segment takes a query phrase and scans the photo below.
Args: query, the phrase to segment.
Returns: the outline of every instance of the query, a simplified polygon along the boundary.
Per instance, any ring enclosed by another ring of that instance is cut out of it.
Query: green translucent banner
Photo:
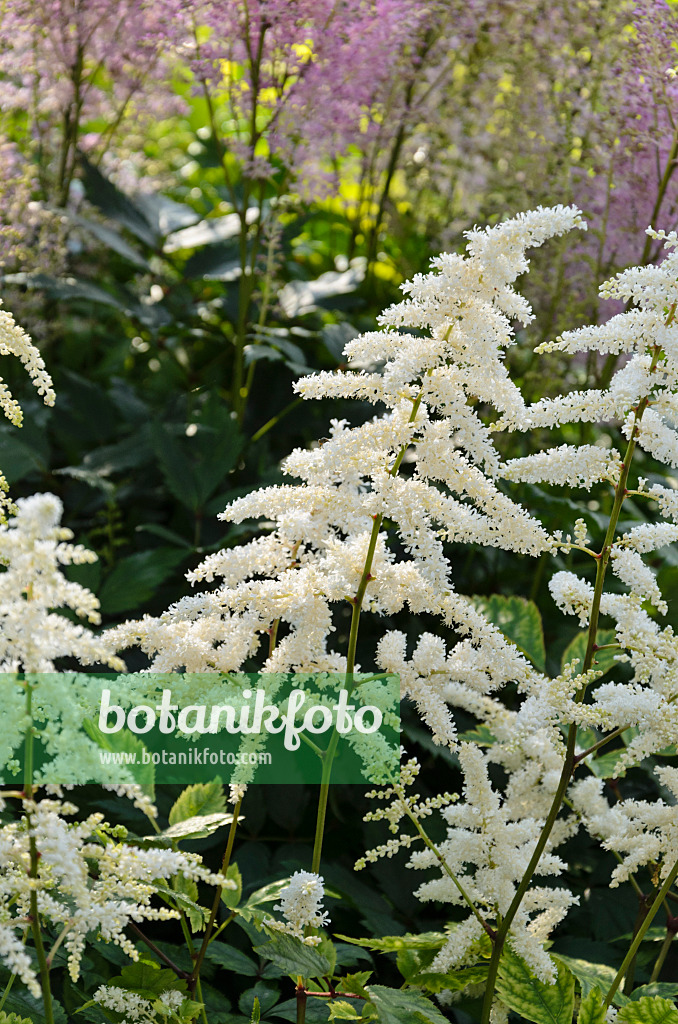
[[[399,678],[388,674],[298,674],[140,673],[126,674],[53,672],[38,674],[0,674],[3,728],[0,734],[0,783],[5,784],[123,784],[188,783],[205,782],[219,776],[224,783],[268,784],[320,783],[324,766],[331,762],[330,782],[383,785],[398,780],[400,759]]]

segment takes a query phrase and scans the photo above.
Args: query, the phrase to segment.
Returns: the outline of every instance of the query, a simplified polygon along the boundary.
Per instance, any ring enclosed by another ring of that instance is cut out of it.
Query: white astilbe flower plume
[[[318,446],[293,451],[282,465],[288,481],[237,498],[220,517],[228,522],[260,521],[262,534],[243,546],[210,554],[188,577],[211,588],[182,599],[161,615],[122,625],[109,635],[115,647],[140,646],[154,671],[237,672],[246,664],[268,672],[329,673],[382,670],[400,674],[403,696],[413,702],[437,745],[457,752],[464,777],[463,800],[442,793],[423,800],[404,793],[416,771],[407,768],[402,786],[374,792],[389,803],[370,818],[386,820],[393,836],[358,863],[393,856],[423,839],[417,825],[440,810],[447,832],[436,853],[426,844],[411,851],[410,867],[439,870],[417,890],[418,897],[466,909],[434,961],[434,971],[474,961],[488,921],[490,932],[512,911],[506,940],[543,982],[554,981],[554,966],[543,945],[575,899],[566,887],[541,885],[541,876],[559,876],[564,866],[556,850],[580,825],[599,831],[629,866],[649,863],[650,850],[668,861],[675,841],[662,814],[633,801],[611,831],[591,786],[580,793],[596,807],[550,813],[571,784],[578,727],[612,733],[635,727],[618,758],[626,766],[668,747],[678,734],[678,638],[653,615],[667,610],[651,560],[654,551],[678,539],[678,491],[660,484],[633,483],[632,458],[636,447],[669,465],[678,465],[678,237],[656,233],[666,246],[661,265],[627,269],[603,286],[600,293],[630,306],[605,324],[581,327],[541,346],[539,350],[624,356],[606,388],[574,391],[526,404],[504,360],[517,322],[529,328],[533,311],[514,287],[530,247],[584,225],[576,207],[533,210],[487,229],[468,231],[466,254],[441,254],[424,273],[401,286],[405,297],[379,317],[380,327],[348,342],[345,368],[301,378],[294,388],[304,399],[342,398],[372,403],[376,416],[358,424],[335,419]],[[523,557],[560,560],[547,584],[555,605],[586,631],[553,679],[544,672],[544,652],[510,643],[511,615],[484,600],[455,592],[454,558],[462,545],[496,548]],[[370,651],[363,630],[349,660],[345,643],[347,614],[395,617]],[[547,486],[580,508],[564,533],[546,530],[540,496]],[[321,881],[306,878],[311,920],[289,916],[281,899],[285,928],[300,936],[320,909]],[[664,523],[629,521],[621,507],[628,496],[655,500]],[[543,856],[519,906],[512,904],[546,822],[550,829]],[[576,444],[577,429],[549,440],[548,430],[572,424],[604,425],[597,444]],[[613,630],[614,664],[597,668],[598,627]],[[478,728],[458,737],[458,711],[473,717]],[[407,613],[418,617],[415,643],[400,626]],[[613,508],[609,529],[588,511]],[[584,505],[593,489],[604,496],[600,506]],[[366,764],[375,761],[375,746],[358,752]],[[535,500],[534,514],[517,500],[526,494]],[[510,433],[524,434],[513,458]],[[501,698],[505,686],[512,686],[510,704]]]
[[[33,966],[22,948],[20,937],[30,912],[31,893],[35,891],[41,919],[50,923],[61,936],[68,958],[68,967],[72,979],[77,981],[87,936],[118,944],[134,961],[140,956],[125,930],[130,922],[179,918],[178,912],[163,905],[153,906],[157,880],[168,880],[177,875],[230,889],[236,884],[218,873],[209,872],[198,855],[167,849],[147,849],[124,842],[125,829],[110,826],[99,812],[74,823],[67,820],[78,811],[74,805],[53,799],[24,800],[22,818],[0,828],[0,958],[10,970],[15,971],[34,994],[40,993]],[[35,875],[28,874],[31,839],[39,854]]]
[[[46,370],[44,362],[38,350],[28,335],[15,321],[10,312],[0,308],[0,355],[14,355],[19,359],[27,370],[36,389],[46,405],[51,406],[56,402],[51,378]],[[13,396],[4,380],[0,376],[0,411],[16,426],[21,426],[23,421],[23,413],[19,404]],[[7,497],[8,487],[5,477],[0,472],[0,522],[5,522],[5,511],[14,511],[14,506]]]
[[[0,525],[0,585],[0,671],[48,672],[53,669],[58,658],[76,657],[84,664],[105,663],[114,668],[123,668],[122,663],[107,643],[83,625],[74,623],[53,610],[66,607],[93,624],[99,624],[99,603],[95,595],[81,585],[66,579],[62,571],[63,566],[96,561],[97,555],[80,545],[71,544],[72,532],[59,524],[63,508],[59,498],[50,494],[37,494],[17,501],[17,514],[6,524]]]
[[[188,576],[192,583],[219,581],[211,590],[182,600],[160,616],[122,625],[110,637],[120,649],[135,644],[148,654],[155,671],[234,671],[253,661],[266,671],[343,671],[347,659],[335,644],[336,620],[360,589],[367,560],[371,559],[362,608],[374,614],[431,613],[466,638],[448,656],[455,666],[450,677],[458,679],[482,651],[473,674],[487,692],[510,680],[523,681],[533,670],[510,643],[466,599],[456,596],[444,542],[488,545],[537,557],[554,545],[541,523],[497,486],[493,478],[501,462],[484,419],[472,403],[479,400],[516,415],[525,407],[519,390],[510,378],[502,356],[514,342],[513,321],[531,322],[530,305],[513,289],[516,278],[527,269],[526,249],[571,229],[585,226],[576,207],[557,207],[524,213],[491,229],[469,231],[467,256],[444,255],[432,261],[432,271],[402,286],[406,297],[379,317],[383,329],[362,335],[345,346],[349,369],[305,377],[294,386],[305,399],[333,396],[365,398],[381,407],[379,417],[357,426],[335,420],[321,446],[293,451],[282,468],[299,482],[259,490],[233,502],[221,517],[230,521],[264,520],[273,531],[242,546],[211,554]],[[430,723],[439,722],[444,742],[454,741],[441,706],[445,678],[434,675],[412,695]],[[393,535],[381,529],[372,545],[375,524],[393,523]]]
[[[296,871],[290,879],[289,884],[282,889],[280,895],[280,903],[274,905],[273,909],[282,913],[284,920],[266,919],[265,924],[270,928],[286,932],[300,939],[307,945],[317,945],[320,941],[320,937],[304,934],[307,928],[323,928],[329,921],[329,914],[322,909],[324,894],[323,878],[314,872]]]

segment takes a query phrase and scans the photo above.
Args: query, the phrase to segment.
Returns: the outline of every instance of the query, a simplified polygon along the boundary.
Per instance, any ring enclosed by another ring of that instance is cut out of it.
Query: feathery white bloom
[[[43,359],[28,335],[15,321],[12,314],[0,308],[0,355],[14,355],[18,357],[27,370],[36,389],[43,398],[45,405],[54,405],[55,397],[50,376],[46,371]],[[7,387],[0,377],[0,407],[6,416],[16,425],[21,425],[22,413],[18,404],[12,397]]]
[[[569,445],[562,445],[556,448],[524,457],[511,460],[502,467],[502,474],[506,479],[525,482],[540,482],[545,481],[558,485],[568,484],[573,486],[590,488],[593,484],[602,480],[617,480],[621,466],[621,461],[617,450],[609,451],[596,445],[581,445],[577,447]]]
[[[665,615],[668,610],[667,604],[663,599],[653,571],[644,563],[640,554],[635,550],[614,545],[611,552],[611,566],[616,576],[630,589],[631,593],[652,602],[657,609]]]
[[[156,879],[167,880],[178,874],[227,888],[235,888],[233,881],[206,869],[199,856],[168,849],[145,849],[119,841],[119,829],[110,827],[100,813],[91,814],[82,821],[71,823],[65,819],[78,811],[73,805],[50,799],[37,801],[24,800],[24,819],[0,827],[0,959],[22,976],[31,990],[36,989],[30,966],[25,963],[18,950],[16,931],[23,930],[30,907],[31,892],[36,892],[40,916],[62,932],[71,977],[77,981],[86,939],[90,934],[118,944],[133,960],[139,957],[125,930],[130,921],[163,920],[179,917],[178,912],[164,906],[152,907]],[[39,855],[36,878],[29,876],[31,838],[35,841]]]
[[[305,928],[323,928],[329,921],[329,917],[322,907],[324,892],[323,878],[316,873],[304,871],[295,871],[286,887],[281,891],[279,904],[274,905],[273,909],[281,912],[284,918],[282,922],[267,918],[265,923],[268,927],[287,932],[300,939],[307,945],[317,945],[321,940],[316,936],[305,936]]]

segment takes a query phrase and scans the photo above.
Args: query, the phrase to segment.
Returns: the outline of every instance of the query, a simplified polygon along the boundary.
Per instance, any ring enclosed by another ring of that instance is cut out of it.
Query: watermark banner
[[[197,783],[220,777],[223,782],[256,784],[322,782],[385,785],[399,779],[400,761],[399,677],[387,674],[344,674],[96,673],[55,672],[35,674],[0,673],[0,692],[3,726],[0,736],[0,784],[138,784],[148,787],[156,783]]]

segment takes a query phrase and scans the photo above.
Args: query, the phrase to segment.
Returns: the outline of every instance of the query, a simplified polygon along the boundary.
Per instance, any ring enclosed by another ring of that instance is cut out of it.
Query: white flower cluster
[[[96,561],[97,555],[82,546],[71,544],[72,532],[59,524],[63,508],[59,498],[50,494],[37,494],[17,501],[17,513],[7,524],[0,524],[0,576],[0,671],[49,672],[60,657],[76,657],[84,664],[106,663],[113,668],[122,668],[123,664],[106,642],[82,625],[73,623],[53,610],[66,607],[95,625],[100,621],[98,599],[86,588],[64,577],[62,566]]]
[[[185,999],[179,991],[169,989],[160,993],[154,1003],[130,990],[111,985],[102,985],[94,992],[94,1002],[105,1008],[125,1016],[121,1024],[164,1024],[169,1019],[177,1020],[177,1013]]]
[[[280,892],[280,903],[274,905],[273,909],[282,913],[284,920],[280,921],[272,918],[265,919],[264,924],[272,929],[286,932],[300,939],[307,945],[314,946],[321,942],[320,937],[306,934],[306,930],[311,928],[315,929],[324,927],[329,921],[329,914],[322,909],[324,894],[323,878],[316,873],[304,871],[295,871],[288,885]]]
[[[45,364],[39,352],[28,335],[15,321],[12,314],[0,308],[0,355],[13,355],[18,357],[27,370],[38,392],[43,398],[45,404],[50,406],[54,404],[55,398],[51,379],[45,368]],[[0,377],[0,407],[7,418],[19,427],[22,422],[22,410],[3,381]]]
[[[36,389],[47,406],[52,406],[56,400],[51,378],[46,370],[44,362],[38,350],[28,335],[15,321],[10,312],[0,308],[0,355],[13,355],[18,357],[27,370]],[[23,415],[20,405],[12,395],[5,381],[0,376],[0,411],[16,426],[22,426]],[[4,511],[13,511],[14,507],[7,498],[8,485],[4,476],[0,472],[0,523],[5,521]]]
[[[57,941],[67,950],[69,971],[74,981],[78,978],[86,937],[96,936],[120,946],[133,960],[138,959],[138,952],[124,930],[130,922],[178,918],[178,912],[166,906],[155,907],[151,905],[158,880],[168,880],[177,874],[226,888],[235,888],[235,882],[205,869],[198,855],[160,847],[145,848],[120,840],[120,830],[107,824],[100,813],[92,814],[80,821],[69,823],[66,819],[78,811],[74,805],[51,799],[23,801],[24,816],[0,829],[0,957],[9,969],[18,974],[32,992],[39,996],[39,986],[33,966],[20,938],[30,912],[30,892],[36,892],[39,915],[58,930]],[[39,856],[35,875],[29,873],[31,839],[35,841]]]
[[[488,775],[488,763],[478,747],[464,742],[459,748],[459,758],[464,776],[464,801],[444,808],[441,815],[448,823],[448,837],[436,846],[449,867],[460,878],[469,897],[476,906],[490,906],[500,914],[506,913],[534,849],[542,822],[517,808],[511,792],[502,800],[495,791]],[[548,983],[555,981],[554,965],[543,947],[544,941],[577,899],[565,888],[534,886],[528,891],[509,934],[511,945],[541,980]],[[464,922],[452,931],[448,941],[436,956],[431,969],[443,971],[464,963],[470,947],[482,936],[482,927],[474,915],[469,914]],[[420,899],[459,904],[463,902],[460,891],[445,873],[439,878],[423,883],[416,892]],[[567,866],[551,851],[556,840],[559,844],[565,837],[565,829],[561,827],[549,844],[539,864],[539,875],[558,874]],[[436,864],[435,854],[430,849],[413,853],[410,864],[414,868],[430,868]]]
[[[381,415],[356,426],[335,420],[322,444],[291,453],[282,468],[297,481],[263,489],[234,501],[221,516],[230,522],[259,519],[264,533],[248,544],[209,555],[188,579],[215,585],[177,603],[161,616],[122,625],[109,638],[119,649],[136,644],[148,655],[154,671],[235,672],[254,659],[265,672],[346,672],[348,658],[338,642],[346,611],[392,616],[404,610],[437,624],[421,634],[412,651],[400,629],[387,629],[373,654],[361,647],[351,672],[367,660],[401,677],[403,695],[414,702],[437,742],[457,751],[465,778],[463,800],[453,805],[441,796],[426,804],[390,788],[391,807],[372,816],[388,819],[395,837],[366,857],[391,856],[416,840],[409,828],[397,835],[403,815],[412,823],[439,809],[448,827],[439,849],[447,869],[429,846],[411,854],[411,866],[441,871],[417,890],[420,898],[472,906],[434,963],[441,971],[470,958],[484,929],[479,915],[495,926],[509,910],[562,784],[569,762],[562,727],[583,726],[608,732],[636,727],[619,758],[626,765],[666,748],[678,734],[678,638],[647,611],[647,601],[661,614],[666,608],[655,574],[643,557],[678,538],[678,491],[640,481],[633,495],[654,500],[668,523],[639,523],[617,531],[620,508],[628,494],[630,461],[636,446],[669,465],[678,465],[678,238],[664,235],[667,255],[659,267],[630,268],[602,287],[602,295],[638,304],[607,322],[566,333],[541,349],[625,356],[606,388],[582,390],[526,404],[504,361],[516,321],[528,326],[533,314],[513,283],[528,268],[526,249],[583,224],[578,209],[559,207],[522,214],[493,228],[469,232],[466,256],[445,254],[403,287],[405,298],[380,317],[381,329],[353,339],[345,349],[349,369],[305,377],[295,387],[304,398],[342,397],[370,401]],[[490,546],[532,557],[577,549],[596,560],[585,577],[559,567],[548,585],[558,607],[592,630],[585,664],[575,659],[553,680],[536,668],[470,600],[456,593],[447,543]],[[605,541],[580,517],[564,543],[512,497],[512,482],[592,489],[597,483],[615,492],[612,528]],[[555,976],[543,943],[575,899],[566,888],[532,883],[511,921],[507,940],[544,982]],[[675,842],[659,806],[656,814],[639,802],[600,832],[632,868],[649,862],[651,849],[668,864]],[[496,432],[531,432],[580,423],[606,424],[601,444],[559,444],[511,460],[494,444]],[[564,868],[556,848],[592,817],[580,807],[556,817],[536,874],[557,876]],[[613,624],[623,676],[601,681],[594,656],[597,618]],[[459,741],[455,719],[458,709],[476,717],[478,744]],[[319,914],[321,883],[306,879],[310,919]],[[509,710],[497,691],[510,684],[516,686],[520,703]],[[299,936],[311,920],[287,916],[287,898],[278,907]],[[508,779],[499,791],[491,783],[492,764]],[[612,441],[617,426],[629,443],[620,447]],[[608,567],[614,586],[603,587]]]

